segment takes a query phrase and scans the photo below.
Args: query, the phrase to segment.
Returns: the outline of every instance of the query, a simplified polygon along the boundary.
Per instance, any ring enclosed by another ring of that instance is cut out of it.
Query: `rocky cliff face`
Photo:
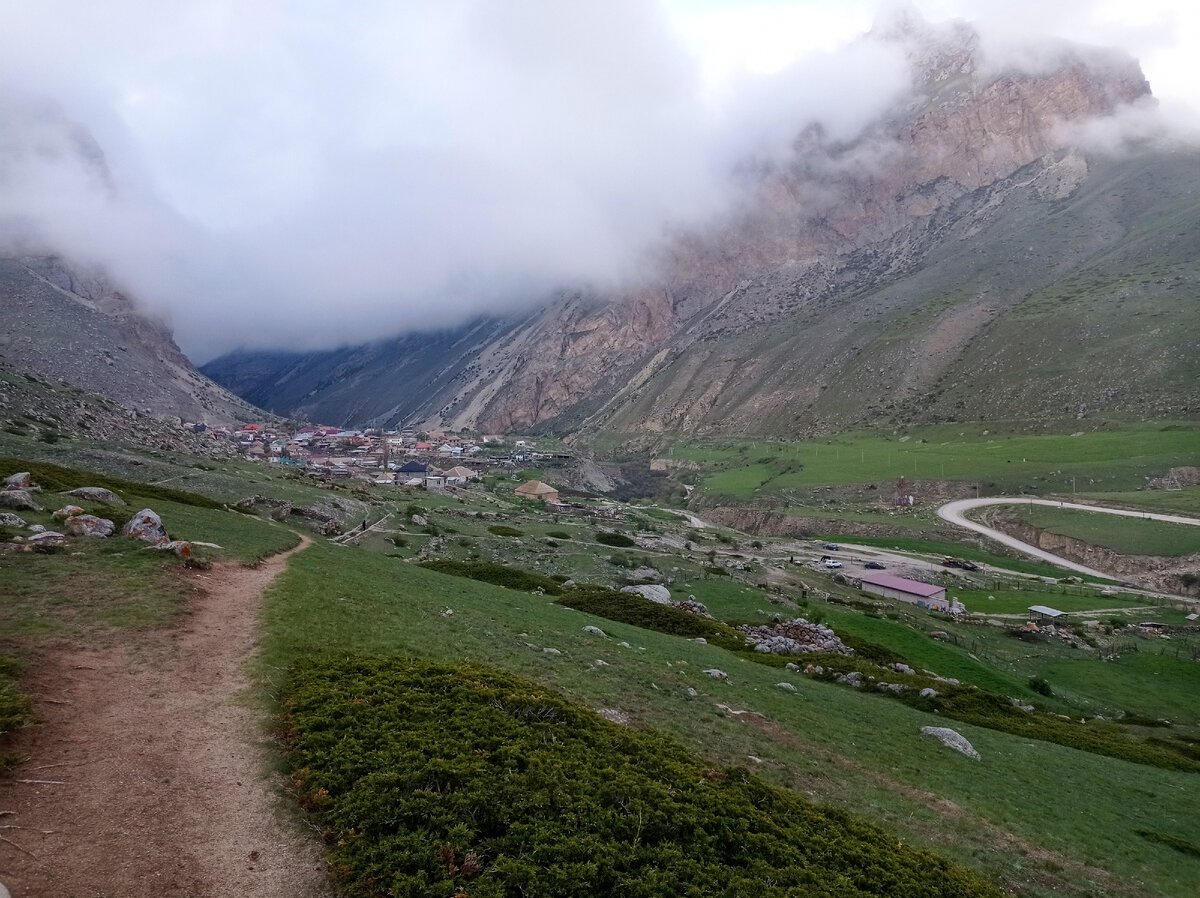
[[[467,415],[452,410],[445,423],[502,430],[528,426],[559,415],[598,394],[615,394],[600,417],[610,416],[655,375],[679,358],[681,348],[730,336],[781,319],[795,319],[831,297],[919,263],[929,227],[964,198],[1046,158],[1042,189],[1056,195],[1068,193],[1086,177],[1087,163],[1077,154],[1059,156],[1063,124],[1113,113],[1119,106],[1148,96],[1148,85],[1134,62],[1102,53],[1073,52],[1047,73],[982,72],[976,36],[963,26],[941,35],[909,21],[884,38],[903,41],[913,62],[914,91],[909,106],[850,145],[832,142],[816,124],[799,134],[791,163],[763,172],[748,212],[718,234],[681,240],[671,248],[662,277],[644,289],[599,305],[568,301],[527,325],[532,351],[510,361],[507,381],[486,404],[464,404]],[[717,351],[693,363],[697,373],[703,368],[708,387],[655,404],[644,417],[648,429],[693,429],[707,416],[708,406],[746,363],[738,351]],[[776,387],[789,402],[810,403],[817,397],[812,383],[785,382]],[[480,384],[462,383],[463,394],[475,393]]]

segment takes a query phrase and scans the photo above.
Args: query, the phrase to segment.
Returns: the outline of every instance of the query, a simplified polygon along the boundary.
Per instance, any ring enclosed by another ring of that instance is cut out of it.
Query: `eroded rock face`
[[[167,532],[158,514],[149,508],[145,508],[135,514],[121,530],[123,536],[151,543],[161,543],[169,540]]]
[[[65,520],[64,529],[73,536],[82,536],[98,538],[107,538],[115,532],[115,525],[113,521],[89,514],[83,513],[70,516]]]
[[[111,490],[98,487],[81,487],[70,491],[64,494],[112,506],[122,506],[126,505],[125,501]]]

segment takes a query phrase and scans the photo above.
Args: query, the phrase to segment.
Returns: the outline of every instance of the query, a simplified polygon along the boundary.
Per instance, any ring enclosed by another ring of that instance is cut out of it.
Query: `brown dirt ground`
[[[303,831],[280,801],[279,783],[266,771],[267,749],[261,718],[243,699],[249,683],[246,667],[255,646],[257,613],[264,588],[284,569],[288,552],[253,568],[228,563],[193,576],[200,587],[187,613],[171,629],[120,633],[88,644],[63,644],[44,653],[26,680],[39,722],[20,733],[13,747],[28,760],[0,779],[0,877],[14,898],[168,898],[172,896],[254,896],[260,898],[316,898],[327,895],[318,839]]]

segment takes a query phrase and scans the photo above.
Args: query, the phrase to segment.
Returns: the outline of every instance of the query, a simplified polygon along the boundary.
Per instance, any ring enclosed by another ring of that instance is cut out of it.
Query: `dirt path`
[[[247,663],[255,644],[256,617],[264,588],[284,569],[288,552],[252,569],[229,563],[195,575],[203,589],[181,621],[169,630],[125,633],[106,644],[62,647],[45,653],[28,681],[39,723],[22,733],[16,749],[31,759],[0,780],[0,866],[0,880],[16,898],[167,898],[171,896],[238,896],[312,898],[326,894],[317,840],[296,831],[275,805],[275,793],[264,772],[264,753],[258,715],[243,704]]]

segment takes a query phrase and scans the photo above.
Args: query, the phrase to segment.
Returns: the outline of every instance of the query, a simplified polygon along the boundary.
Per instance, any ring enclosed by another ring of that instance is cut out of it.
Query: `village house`
[[[557,503],[559,499],[559,491],[555,488],[548,485],[538,480],[530,480],[514,489],[514,494],[521,498],[549,503]]]

